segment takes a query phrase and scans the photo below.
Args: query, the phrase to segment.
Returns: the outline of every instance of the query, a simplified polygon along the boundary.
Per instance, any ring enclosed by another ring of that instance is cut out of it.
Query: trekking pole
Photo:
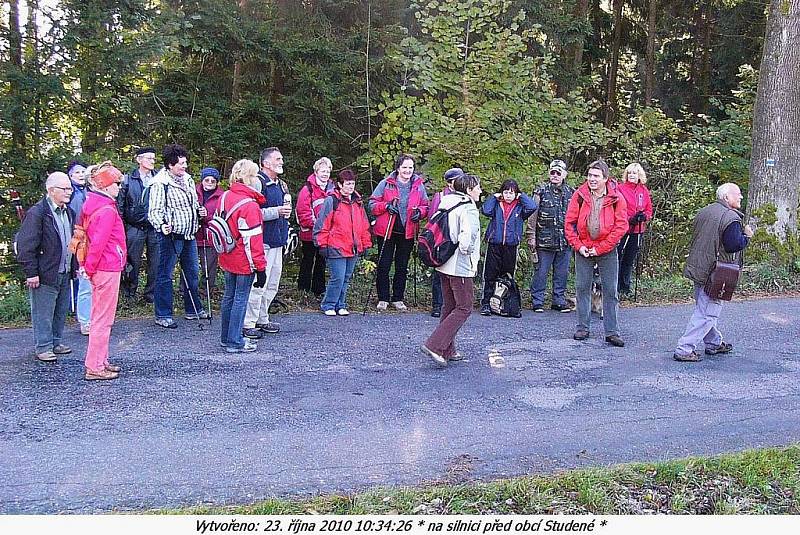
[[[213,308],[211,302],[210,286],[209,279],[207,249],[208,249],[207,245],[203,247],[204,263],[204,272],[207,294],[207,300],[209,309],[208,314],[209,328],[212,323],[212,312]],[[206,227],[206,245],[209,241],[209,232]]]
[[[362,315],[366,315],[367,307],[371,299],[372,289],[376,284],[378,272],[378,267],[382,258],[385,247],[388,240],[388,236],[391,231],[394,220],[394,214],[390,214],[388,223],[379,252],[378,258],[376,264],[373,282],[370,286],[366,301],[363,304],[363,311]]]
[[[176,257],[176,262],[178,265],[185,289],[185,292],[188,296],[195,316],[198,316],[198,330],[204,330],[200,321],[199,320],[199,311],[193,298],[191,290],[188,284],[188,280],[179,257],[174,241],[169,235],[165,235],[164,238],[169,239]]]
[[[414,241],[413,245],[414,263],[414,271],[413,269],[414,283],[413,287],[414,293],[414,307],[417,308],[418,306],[417,288],[418,268],[418,247],[417,243],[419,231],[419,225],[418,223],[415,233]]]
[[[641,252],[642,234],[644,233],[637,233],[637,255],[635,272],[634,289],[634,302],[637,302],[638,294],[638,282],[640,274],[641,268],[641,262],[642,250]],[[641,221],[638,225],[638,230],[641,230]]]

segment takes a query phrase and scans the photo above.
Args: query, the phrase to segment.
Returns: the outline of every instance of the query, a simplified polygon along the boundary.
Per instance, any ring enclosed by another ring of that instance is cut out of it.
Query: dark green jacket
[[[712,204],[700,210],[695,218],[693,236],[689,254],[684,271],[684,275],[691,280],[701,285],[705,284],[714,268],[717,260],[734,264],[737,260],[737,253],[727,253],[722,245],[722,236],[726,228],[732,223],[737,221],[741,224],[743,213],[731,208],[724,201],[718,200]]]

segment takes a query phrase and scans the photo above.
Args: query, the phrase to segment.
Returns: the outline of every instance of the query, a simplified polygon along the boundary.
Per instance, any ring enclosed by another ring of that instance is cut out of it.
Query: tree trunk
[[[655,47],[657,26],[656,24],[657,16],[658,0],[649,0],[648,7],[647,34],[646,54],[645,65],[645,91],[644,102],[645,106],[651,106],[655,88]]]
[[[232,103],[239,103],[241,96],[242,61],[243,60],[239,56],[234,64],[231,99]],[[246,17],[247,0],[238,0],[239,14],[240,17]]]
[[[565,69],[568,74],[559,84],[557,88],[557,95],[563,97],[576,87],[580,76],[583,71],[582,66],[585,37],[582,32],[574,40],[564,47],[562,57],[564,60]],[[588,15],[589,0],[576,0],[572,14],[574,20],[585,22]]]
[[[777,208],[777,222],[769,229],[783,241],[788,233],[797,231],[798,207],[800,196],[800,120],[800,18],[800,1],[770,0],[769,10],[752,129],[752,150],[748,199],[748,212],[751,216],[754,210],[770,204]]]
[[[10,96],[13,102],[10,127],[12,140],[11,153],[20,158],[24,156],[24,150],[26,143],[26,125],[22,91],[20,82],[22,75],[23,62],[22,57],[22,37],[19,22],[19,9],[18,0],[9,0],[9,52],[11,69],[9,69],[13,75],[9,76]]]
[[[40,68],[39,48],[37,14],[38,12],[38,0],[28,0],[28,19],[26,27],[26,38],[27,44],[25,48],[25,55],[26,71],[31,78],[36,80],[35,89],[35,94],[33,110],[33,138],[34,152],[37,158],[40,154],[41,130],[41,121],[42,111],[41,107]]]
[[[613,32],[611,56],[611,61],[609,69],[607,92],[605,122],[605,126],[610,127],[617,115],[617,80],[619,60],[621,44],[622,26],[622,13],[624,0],[613,0]]]

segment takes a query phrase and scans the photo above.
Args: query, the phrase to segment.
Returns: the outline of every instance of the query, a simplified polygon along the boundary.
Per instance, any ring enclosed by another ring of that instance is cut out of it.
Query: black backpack
[[[519,289],[512,275],[508,274],[503,274],[496,279],[494,292],[489,301],[490,307],[494,314],[506,317],[521,318],[521,297]]]
[[[439,208],[433,216],[429,220],[425,228],[420,234],[418,238],[418,254],[420,259],[426,266],[435,268],[441,266],[451,258],[457,249],[457,244],[451,241],[449,229],[449,213],[457,207],[470,203],[472,201],[463,201],[448,209],[443,209]]]

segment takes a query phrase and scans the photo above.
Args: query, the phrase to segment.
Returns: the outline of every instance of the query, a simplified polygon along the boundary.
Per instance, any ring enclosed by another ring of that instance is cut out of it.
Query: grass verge
[[[585,469],[538,477],[523,477],[484,483],[440,484],[419,488],[375,489],[353,495],[328,495],[302,500],[273,499],[245,506],[205,507],[154,511],[161,514],[474,514],[800,514],[800,445],[786,447],[754,450],[708,458],[695,457],[659,463],[635,463],[607,468]]]

